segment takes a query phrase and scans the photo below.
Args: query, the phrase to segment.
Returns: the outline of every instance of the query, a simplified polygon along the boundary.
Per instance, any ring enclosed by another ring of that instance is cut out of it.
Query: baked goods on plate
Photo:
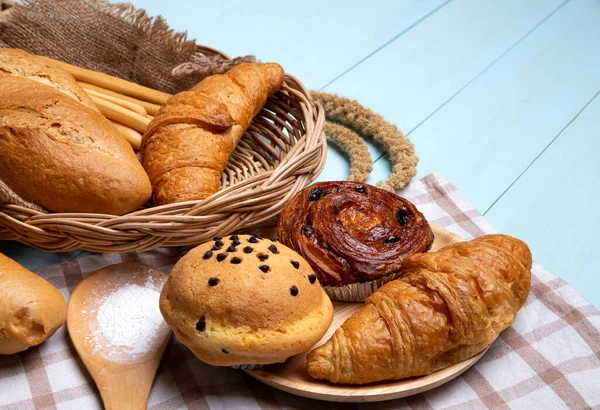
[[[383,382],[367,385],[350,385],[332,384],[326,381],[314,379],[308,374],[306,364],[307,352],[288,359],[284,364],[270,365],[260,369],[246,370],[249,375],[271,386],[287,392],[306,397],[332,401],[352,401],[357,402],[378,401],[402,397],[431,388],[455,377],[476,362],[477,356],[471,361],[460,362],[461,364],[422,378]],[[338,328],[354,313],[362,308],[363,303],[340,302],[333,302],[334,308],[334,318],[332,324],[323,337],[315,346],[321,345],[329,340]],[[432,252],[451,244],[461,241],[461,238],[448,231],[433,225],[432,229],[436,237],[431,248]]]
[[[312,269],[298,254],[280,243],[254,236],[234,235],[229,237],[219,238],[194,248],[177,263],[161,293],[160,308],[165,320],[174,331],[179,341],[186,345],[201,361],[217,366],[254,365],[283,362],[289,357],[307,351],[320,339],[331,324],[333,313],[331,301],[322,289]]]
[[[361,301],[384,283],[395,278],[405,258],[414,253],[427,252],[433,241],[433,233],[425,217],[408,200],[370,185],[348,181],[316,183],[297,193],[284,207],[278,225],[278,240],[300,253],[313,267],[325,289],[333,300]]]
[[[0,354],[11,354],[26,350],[45,341],[59,328],[65,323],[67,312],[67,305],[61,293],[48,282],[4,255],[0,253]]]
[[[207,77],[191,89],[171,97],[160,109],[144,134],[141,149],[144,167],[152,181],[155,204],[160,205],[191,200],[203,199],[217,192],[221,182],[222,175],[228,160],[246,130],[265,104],[268,97],[280,89],[284,79],[283,69],[276,63],[255,64],[251,63],[242,63],[224,74],[219,74]]]
[[[49,64],[44,60],[20,50],[1,48],[0,53],[0,157],[0,179],[15,193],[23,199],[55,212],[103,213],[119,215],[138,209],[150,198],[151,188],[149,180],[130,145],[126,142],[110,122],[98,111],[82,89],[69,74]]]

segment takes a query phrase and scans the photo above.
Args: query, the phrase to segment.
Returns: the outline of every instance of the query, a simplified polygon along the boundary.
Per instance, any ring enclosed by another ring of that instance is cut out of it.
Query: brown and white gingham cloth
[[[485,408],[519,409],[600,408],[600,313],[564,281],[534,263],[531,294],[513,325],[503,332],[479,362],[461,376],[442,386],[419,395],[387,402],[366,404],[336,404],[301,398],[267,387],[238,370],[212,367],[199,361],[183,346],[174,340],[169,344],[149,398],[149,409],[254,409],[309,408],[313,410],[336,408],[359,408],[372,409],[405,407],[417,409],[446,408],[474,409]],[[0,409],[102,409],[101,399],[91,379],[69,340],[66,330],[64,326],[43,345],[15,355],[0,357]],[[441,226],[467,239],[494,232],[490,225],[441,174],[431,174],[399,193],[415,203],[431,223]],[[40,269],[37,273],[59,288],[66,298],[83,277],[104,266],[125,261],[140,261],[168,272],[179,257],[178,252],[169,248],[142,253],[94,255]]]

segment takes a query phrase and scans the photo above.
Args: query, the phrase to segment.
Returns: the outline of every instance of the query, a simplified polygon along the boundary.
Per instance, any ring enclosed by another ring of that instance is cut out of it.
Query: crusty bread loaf
[[[151,196],[151,188],[149,180],[131,147],[120,135],[111,123],[98,112],[89,98],[69,74],[49,65],[41,59],[19,50],[0,49],[0,156],[0,177],[13,191],[24,199],[55,212],[84,212],[122,214],[140,208]]]
[[[245,235],[238,235],[203,244],[193,249],[176,264],[161,293],[160,308],[166,322],[174,330],[179,341],[186,345],[199,359],[213,365],[264,364],[282,362],[289,357],[306,351],[321,339],[333,320],[333,309],[331,301],[321,287],[309,264],[294,251],[279,243]]]
[[[85,91],[81,88],[70,74],[36,56],[30,54],[20,49],[0,49],[0,72],[15,76],[22,77],[53,87],[88,107],[97,111],[96,107]]]
[[[61,293],[48,282],[4,255],[0,253],[0,354],[11,354],[19,352],[41,343],[47,339],[59,328],[63,325],[66,319],[67,305]]]

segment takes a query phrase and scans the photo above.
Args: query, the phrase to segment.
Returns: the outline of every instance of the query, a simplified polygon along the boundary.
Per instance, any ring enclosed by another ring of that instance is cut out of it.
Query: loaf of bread
[[[336,383],[360,384],[426,375],[465,360],[479,353],[490,345],[500,332],[512,324],[519,310],[525,303],[530,287],[532,261],[529,249],[523,241],[504,235],[488,235],[469,242],[462,242],[448,246],[437,252],[410,255],[401,266],[401,278],[388,283],[379,289],[366,300],[364,307],[352,316],[338,329],[330,340],[307,356],[307,370],[312,377]]]
[[[161,293],[160,308],[166,322],[174,331],[179,341],[186,345],[199,359],[207,363],[220,366],[265,364],[283,362],[289,357],[307,351],[323,336],[333,320],[333,306],[317,279],[309,264],[295,252],[280,243],[254,236],[234,235],[228,238],[219,238],[194,248],[176,264]]]
[[[256,64],[244,63],[235,67],[226,73],[207,77],[191,89],[173,96],[163,105],[149,125],[143,137],[141,149],[144,167],[148,173],[154,189],[154,200],[157,205],[193,200],[203,199],[217,192],[228,160],[245,131],[262,108],[268,97],[277,91],[282,85],[285,76],[282,67],[274,63]]]
[[[59,328],[63,325],[66,319],[67,307],[65,300],[60,292],[48,282],[4,255],[0,253],[0,354],[11,354],[19,352],[41,343],[47,339]]]
[[[122,214],[135,210],[144,204],[151,196],[151,188],[149,180],[131,147],[108,120],[101,115],[86,94],[69,74],[39,58],[20,50],[0,49],[0,158],[0,178],[11,190],[24,199],[54,212],[80,212]]]

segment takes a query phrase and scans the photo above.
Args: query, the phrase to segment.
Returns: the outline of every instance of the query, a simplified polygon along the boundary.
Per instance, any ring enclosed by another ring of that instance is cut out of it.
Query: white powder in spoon
[[[160,293],[155,289],[132,284],[128,284],[117,290],[108,296],[98,310],[97,321],[100,331],[113,346],[127,347],[130,354],[142,354],[147,352],[151,349],[154,338],[160,333],[159,328],[164,322],[159,309],[159,301]]]

